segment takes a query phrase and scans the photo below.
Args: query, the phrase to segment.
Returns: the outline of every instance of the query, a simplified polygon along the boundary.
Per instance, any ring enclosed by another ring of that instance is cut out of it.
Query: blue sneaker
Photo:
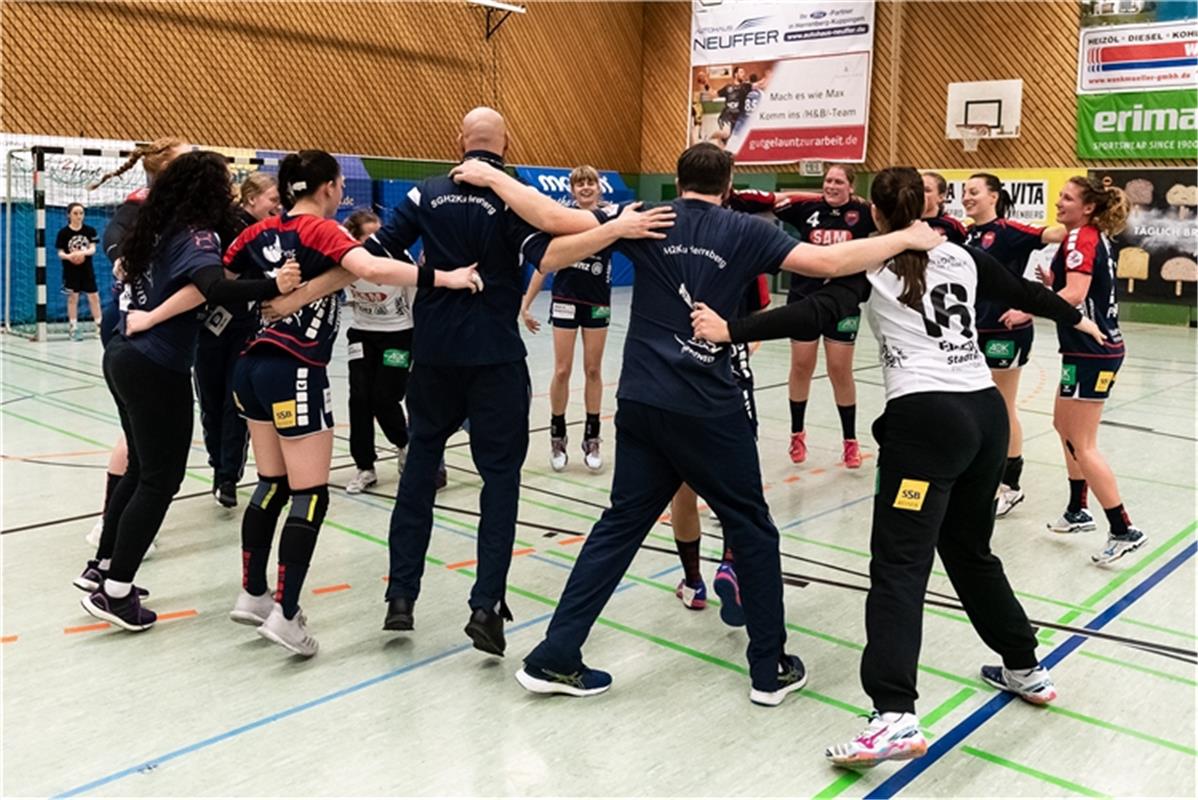
[[[722,621],[732,627],[741,627],[745,625],[745,617],[740,597],[739,586],[735,570],[732,564],[724,561],[718,568],[713,582],[714,590],[721,602],[720,615]]]
[[[693,585],[684,580],[678,584],[675,594],[686,608],[693,610],[703,610],[707,605],[707,590],[704,582],[700,579]]]
[[[110,623],[128,631],[135,632],[145,631],[152,627],[157,619],[156,613],[141,606],[139,593],[135,586],[125,598],[116,598],[109,596],[102,585],[98,590],[85,597],[81,602],[84,610],[92,616]]]
[[[596,695],[607,691],[612,683],[612,676],[605,672],[588,668],[584,665],[582,669],[569,673],[560,673],[526,664],[515,676],[518,683],[529,692],[541,694],[562,694],[578,697]]]
[[[778,670],[778,688],[771,690],[763,690],[753,687],[750,693],[750,699],[754,704],[773,707],[781,704],[787,695],[801,689],[806,685],[808,677],[804,664],[798,656],[794,655],[784,654],[779,661]]]

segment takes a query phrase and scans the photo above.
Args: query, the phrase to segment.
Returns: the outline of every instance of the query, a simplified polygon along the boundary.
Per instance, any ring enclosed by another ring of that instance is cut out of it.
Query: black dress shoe
[[[473,642],[476,649],[491,654],[502,657],[505,651],[506,645],[504,634],[504,617],[497,613],[487,609],[479,608],[474,610],[464,630]]]
[[[404,598],[397,598],[389,601],[383,629],[390,631],[411,631],[414,627],[414,620],[413,615],[414,601]]]

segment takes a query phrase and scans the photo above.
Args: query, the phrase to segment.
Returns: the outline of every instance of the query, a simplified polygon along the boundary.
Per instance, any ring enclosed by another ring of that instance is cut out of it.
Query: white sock
[[[111,566],[111,558],[107,559],[101,559],[99,562],[99,569],[103,571],[108,571]]]
[[[890,723],[894,723],[902,721],[908,717],[918,725],[918,718],[915,714],[907,712],[883,712],[878,716],[885,722]]]
[[[132,587],[132,583],[126,582],[118,582],[111,579],[105,579],[104,588],[105,593],[111,597],[118,599],[126,597],[130,594]]]

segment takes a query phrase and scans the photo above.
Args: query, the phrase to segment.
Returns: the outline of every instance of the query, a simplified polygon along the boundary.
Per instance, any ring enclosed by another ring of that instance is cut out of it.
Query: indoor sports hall
[[[1198,7],[1193,2],[840,0],[645,2],[6,2],[0,4],[3,324],[0,336],[2,792],[5,796],[1194,797],[1196,768],[1198,482],[1198,150],[1194,130]],[[962,395],[989,398],[991,412],[941,413]],[[964,572],[961,542],[978,543],[987,572]],[[817,271],[820,246],[844,256],[843,272]],[[582,664],[558,644],[583,624]],[[671,497],[681,480],[696,484],[698,498]]]

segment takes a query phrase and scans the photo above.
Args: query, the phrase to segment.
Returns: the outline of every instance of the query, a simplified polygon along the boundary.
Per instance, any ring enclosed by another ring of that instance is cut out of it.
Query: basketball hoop
[[[989,126],[983,125],[956,125],[957,130],[963,143],[963,148],[964,152],[976,152],[979,139],[990,136],[991,130]]]

